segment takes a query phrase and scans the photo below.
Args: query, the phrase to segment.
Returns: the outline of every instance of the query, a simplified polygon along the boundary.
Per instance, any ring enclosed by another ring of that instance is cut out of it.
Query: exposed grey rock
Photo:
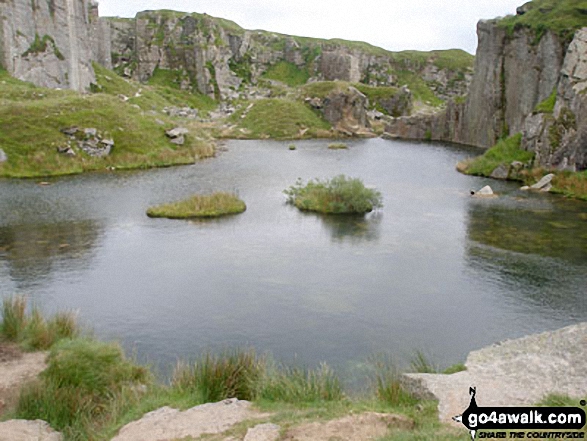
[[[266,416],[251,409],[251,402],[230,399],[217,403],[211,403],[198,406],[183,412],[167,407],[148,413],[139,420],[128,424],[121,429],[118,434],[112,441],[160,441],[174,439],[181,439],[189,437],[197,438],[204,434],[216,434],[224,432],[236,424],[246,420]]]
[[[555,176],[554,174],[547,174],[537,183],[529,187],[532,189],[536,190],[540,190],[546,187],[550,184],[552,180]]]
[[[323,111],[325,119],[331,123],[337,130],[344,133],[355,134],[367,131],[371,127],[367,115],[367,107],[368,101],[365,95],[350,85],[346,90],[340,91],[335,90],[328,95],[323,101]]]
[[[461,413],[468,407],[470,398],[468,392],[471,386],[477,386],[476,398],[478,406],[523,406],[534,405],[549,394],[560,394],[583,399],[587,394],[587,378],[584,373],[587,368],[587,322],[558,330],[507,341],[470,353],[465,364],[468,370],[450,375],[434,374],[406,374],[402,376],[402,384],[418,396],[438,399],[439,418],[443,421],[452,423],[451,418]]]
[[[71,127],[62,129],[61,128],[61,132],[69,136],[74,136],[79,130],[80,129],[76,126]]]
[[[496,179],[507,180],[509,176],[510,168],[510,167],[504,164],[500,164],[499,166],[494,169],[490,176],[492,178]]]
[[[82,92],[89,89],[90,84],[95,83],[95,77],[91,61],[96,60],[92,48],[92,28],[91,23],[97,11],[92,8],[88,0],[54,0],[33,2],[19,1],[0,2],[0,15],[3,19],[0,28],[0,63],[10,74],[19,79],[32,82],[38,86],[54,88],[67,88]],[[106,41],[109,34],[105,34],[100,37]]]
[[[248,430],[245,436],[244,441],[276,441],[280,439],[280,426],[268,423],[255,426],[255,427]]]
[[[170,138],[174,139],[175,138],[183,137],[185,135],[189,134],[189,130],[185,128],[181,127],[176,127],[176,128],[166,131],[166,135]]]
[[[0,424],[0,441],[62,441],[63,438],[61,434],[53,430],[49,425],[49,424],[41,420],[30,421],[24,420],[10,420]]]
[[[76,156],[76,154],[74,150],[69,146],[64,146],[66,147],[62,147],[58,148],[58,152],[67,156],[74,157],[72,156]]]
[[[479,197],[489,197],[494,196],[494,193],[491,187],[489,186],[485,186],[476,192],[472,192],[471,191],[472,195]]]
[[[170,142],[173,144],[180,146],[185,144],[185,138],[182,134],[181,136],[174,138],[170,139]]]
[[[185,118],[194,119],[198,117],[198,110],[187,107],[177,108],[179,107],[164,107],[163,112],[170,116],[175,117],[181,117]]]
[[[7,157],[6,153],[1,149],[0,150],[0,163],[6,162],[8,158]]]
[[[85,130],[84,128],[84,133],[86,136],[87,137],[96,137],[98,133],[98,130],[95,128],[86,128]]]

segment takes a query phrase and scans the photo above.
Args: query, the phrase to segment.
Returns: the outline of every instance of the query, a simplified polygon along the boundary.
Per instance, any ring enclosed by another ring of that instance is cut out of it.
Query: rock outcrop
[[[229,21],[202,14],[165,11],[145,11],[138,14],[135,19],[110,19],[113,65],[117,71],[140,81],[146,81],[162,71],[182,88],[195,90],[215,98],[228,99],[239,97],[252,98],[259,94],[256,89],[263,74],[278,63],[289,63],[289,68],[305,74],[311,80],[360,82],[374,86],[403,86],[393,72],[400,71],[413,72],[438,88],[438,96],[445,97],[462,94],[466,91],[471,78],[471,69],[467,67],[459,69],[442,66],[435,61],[441,56],[441,52],[422,53],[418,62],[366,44],[361,45],[335,40],[322,40],[289,36],[262,31],[248,31]]]
[[[524,27],[516,27],[511,31],[501,25],[499,20],[479,21],[477,29],[478,39],[474,76],[466,99],[449,103],[444,111],[434,115],[416,115],[410,118],[399,118],[391,121],[386,130],[389,135],[404,138],[448,141],[486,148],[491,148],[500,138],[523,133],[521,148],[536,153],[535,164],[546,167],[579,170],[587,169],[587,111],[584,91],[587,86],[587,28],[579,30],[570,44],[564,41],[552,31],[546,30],[538,41],[534,31]],[[554,93],[557,101],[553,111],[541,110],[539,105],[551,98]],[[523,7],[518,14],[525,14]]]
[[[405,386],[419,397],[438,400],[439,418],[443,421],[450,423],[452,417],[462,413],[468,406],[470,398],[468,394],[469,387],[477,386],[477,402],[479,406],[533,406],[549,394],[559,394],[582,398],[587,394],[587,381],[584,373],[587,366],[587,322],[558,330],[507,341],[470,353],[465,364],[468,370],[449,375],[437,374],[405,374],[402,379]]]
[[[48,1],[32,0],[0,1],[0,65],[16,78],[34,83],[39,86],[54,88],[67,88],[82,92],[87,90],[95,78],[91,61],[100,61],[108,66],[109,52],[109,34],[97,12],[97,4],[92,0],[52,0]]]

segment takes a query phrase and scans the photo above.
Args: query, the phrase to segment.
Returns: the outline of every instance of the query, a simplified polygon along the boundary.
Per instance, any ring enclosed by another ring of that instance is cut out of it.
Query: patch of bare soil
[[[15,404],[18,395],[21,388],[24,384],[36,378],[46,367],[45,359],[46,359],[47,352],[24,353],[15,345],[0,342],[0,416],[5,412],[7,408]]]

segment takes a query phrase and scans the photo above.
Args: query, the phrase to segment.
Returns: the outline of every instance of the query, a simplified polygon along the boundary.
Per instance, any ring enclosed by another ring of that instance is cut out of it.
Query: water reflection
[[[324,227],[329,233],[333,241],[338,242],[347,242],[355,244],[363,242],[374,242],[378,240],[380,236],[380,230],[383,214],[379,212],[367,215],[322,215],[311,213],[306,213],[307,216],[314,216],[319,217]]]
[[[556,200],[541,194],[541,197],[520,197],[489,201],[475,201],[470,204],[468,210],[467,236],[469,241],[466,251],[468,266],[482,277],[491,278],[496,286],[500,288],[501,296],[507,298],[511,304],[524,305],[529,310],[540,312],[545,316],[555,316],[567,319],[575,317],[579,320],[587,314],[587,303],[584,298],[585,288],[587,284],[587,246],[586,225],[584,221],[583,205],[574,201]]]
[[[100,228],[95,221],[80,221],[76,222],[64,222],[49,224],[11,224],[0,227],[0,262],[7,263],[9,276],[18,284],[18,288],[22,289],[48,276],[54,268],[80,268],[87,264],[100,233]]]
[[[531,197],[508,198],[493,201],[485,200],[472,201],[468,208],[468,220],[467,235],[469,240],[493,247],[525,254],[534,254],[546,257],[554,257],[578,264],[587,262],[587,225],[584,219],[584,204],[576,201],[552,200],[545,196],[541,198]]]

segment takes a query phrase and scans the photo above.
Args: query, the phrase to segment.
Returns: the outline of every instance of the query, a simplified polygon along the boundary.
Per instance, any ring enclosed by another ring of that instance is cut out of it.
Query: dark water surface
[[[518,185],[465,176],[455,172],[456,161],[480,152],[460,147],[375,140],[350,141],[350,150],[328,151],[328,141],[296,142],[297,151],[288,151],[289,142],[257,141],[230,141],[220,157],[191,166],[135,172],[92,174],[51,180],[51,186],[41,187],[34,181],[0,181],[0,295],[25,294],[49,311],[76,309],[101,338],[117,338],[144,358],[165,366],[179,358],[192,358],[205,350],[249,345],[272,354],[279,360],[313,366],[323,360],[347,375],[357,375],[370,355],[387,351],[405,362],[419,349],[444,366],[463,361],[468,352],[499,340],[557,328],[587,320],[587,204],[548,195],[534,195],[517,191]],[[385,208],[364,218],[319,216],[301,213],[286,204],[282,191],[299,178],[331,177],[341,173],[360,178],[383,193]],[[249,208],[243,215],[205,222],[150,219],[144,213],[150,205],[181,199],[196,192],[237,191]],[[501,197],[482,201],[470,197],[468,191],[490,183]]]

